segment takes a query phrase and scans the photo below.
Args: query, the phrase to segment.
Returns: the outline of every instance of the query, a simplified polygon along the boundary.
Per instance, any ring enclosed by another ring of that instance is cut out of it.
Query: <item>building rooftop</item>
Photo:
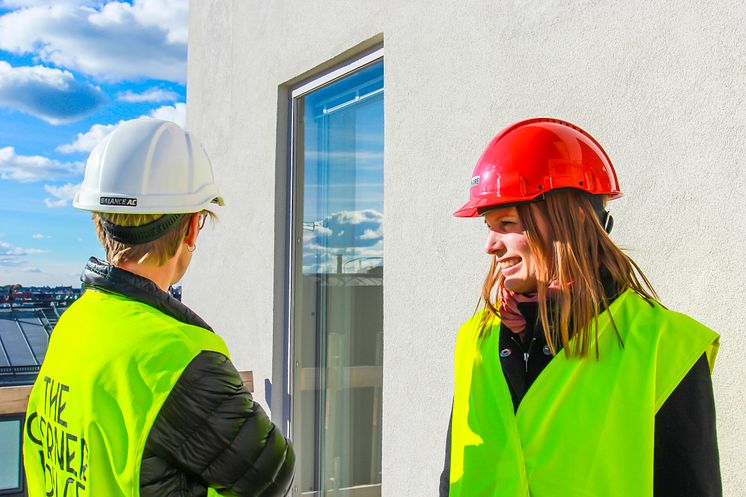
[[[59,317],[59,311],[51,306],[46,308],[16,309],[0,309],[0,386],[6,386],[32,384],[38,372],[46,352],[50,334]]]

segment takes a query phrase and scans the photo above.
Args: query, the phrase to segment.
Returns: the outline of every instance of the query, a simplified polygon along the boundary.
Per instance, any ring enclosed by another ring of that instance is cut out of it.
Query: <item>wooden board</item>
[[[12,414],[23,413],[25,412],[32,386],[21,386],[19,387],[0,387],[0,414]]]
[[[25,412],[32,386],[21,386],[19,387],[0,387],[0,414],[13,414]],[[249,392],[254,392],[253,371],[241,371],[239,373]]]
[[[380,366],[352,366],[335,369],[333,368],[324,369],[314,368],[301,368],[300,377],[300,388],[302,391],[319,389],[316,384],[319,373],[326,373],[326,385],[327,389],[347,389],[375,387],[379,388],[383,386],[383,368]]]
[[[240,375],[245,385],[250,393],[254,393],[253,371],[239,371],[239,375]]]

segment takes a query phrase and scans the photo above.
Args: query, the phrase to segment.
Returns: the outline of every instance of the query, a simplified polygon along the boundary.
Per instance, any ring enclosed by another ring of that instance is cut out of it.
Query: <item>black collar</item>
[[[114,266],[91,256],[84,269],[80,279],[86,287],[93,287],[108,292],[115,293],[151,306],[172,317],[184,323],[201,327],[211,331],[212,329],[207,323],[189,308],[158,287],[155,283],[148,279]]]

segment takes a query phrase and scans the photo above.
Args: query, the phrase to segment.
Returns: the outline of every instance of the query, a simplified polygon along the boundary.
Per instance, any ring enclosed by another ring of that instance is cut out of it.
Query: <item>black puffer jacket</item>
[[[234,366],[224,355],[213,352],[202,352],[188,365],[161,409],[151,429],[143,455],[140,477],[140,495],[165,497],[206,496],[208,487],[216,488],[222,495],[253,497],[273,497],[287,495],[292,482],[294,469],[294,454],[291,444],[271,422],[261,407],[253,401]],[[151,281],[91,257],[82,275],[83,284],[125,296],[152,306],[180,321],[209,329],[208,325],[190,309],[161,290]]]

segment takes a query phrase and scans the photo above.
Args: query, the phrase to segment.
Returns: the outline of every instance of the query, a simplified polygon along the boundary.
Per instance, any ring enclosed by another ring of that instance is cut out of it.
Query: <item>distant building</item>
[[[69,286],[60,286],[58,287],[16,287],[0,294],[0,308],[5,307],[35,308],[36,307],[66,307],[80,297],[82,289]]]

